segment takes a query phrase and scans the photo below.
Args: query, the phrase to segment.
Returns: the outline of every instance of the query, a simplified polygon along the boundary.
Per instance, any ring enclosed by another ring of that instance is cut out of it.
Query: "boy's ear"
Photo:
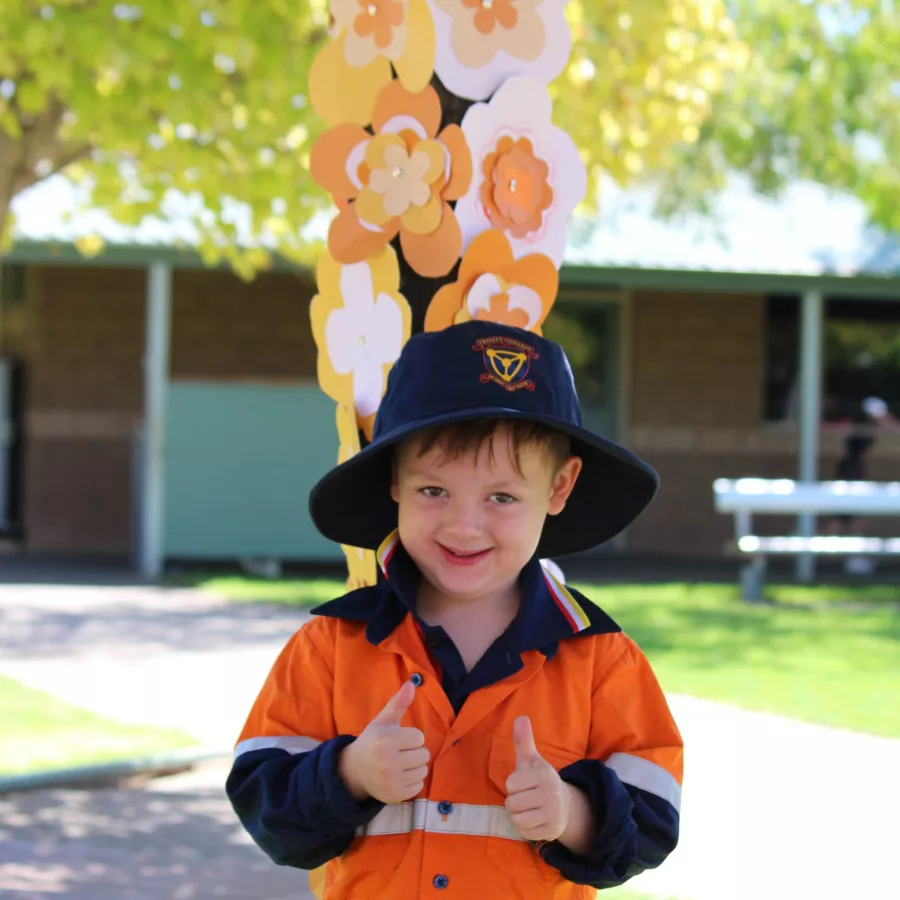
[[[565,507],[567,501],[576,483],[583,466],[581,458],[573,456],[564,462],[557,472],[552,485],[548,509],[548,515],[558,515]]]
[[[392,462],[391,473],[391,484],[390,491],[392,499],[395,503],[399,503],[399,495],[398,472],[396,459]]]

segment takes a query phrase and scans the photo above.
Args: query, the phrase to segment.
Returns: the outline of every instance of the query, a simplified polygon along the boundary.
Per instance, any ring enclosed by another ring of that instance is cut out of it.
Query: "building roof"
[[[565,259],[569,269],[600,269],[607,272],[710,273],[726,275],[844,279],[868,279],[896,291],[893,278],[900,278],[900,239],[868,226],[864,204],[853,196],[831,192],[814,182],[793,183],[777,200],[754,193],[744,178],[735,177],[713,203],[711,215],[687,214],[665,221],[655,215],[656,193],[651,187],[624,190],[611,183],[603,183],[599,215],[592,221],[577,224]],[[187,215],[192,200],[176,197],[165,206],[160,217],[146,218],[137,228],[120,225],[102,210],[78,211],[77,189],[62,176],[55,176],[16,197],[13,206],[16,217],[14,258],[30,259],[29,249],[51,246],[71,248],[77,240],[97,235],[104,239],[111,258],[125,259],[130,251],[144,260],[155,254],[168,257],[176,247],[185,252],[197,244],[197,231]],[[311,232],[324,234],[324,220],[312,223]]]

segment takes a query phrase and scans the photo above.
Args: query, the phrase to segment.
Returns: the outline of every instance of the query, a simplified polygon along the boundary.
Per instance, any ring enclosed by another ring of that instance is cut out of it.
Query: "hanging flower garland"
[[[310,307],[320,386],[336,403],[339,464],[354,456],[370,437],[389,371],[411,333],[413,311],[400,290],[400,260],[422,279],[440,279],[433,297],[415,296],[416,305],[428,299],[424,327],[433,332],[473,318],[501,322],[540,333],[557,295],[568,218],[585,195],[587,176],[572,140],[552,123],[552,104],[546,85],[565,69],[572,47],[564,12],[567,0],[331,0],[332,39],[313,62],[308,89],[313,107],[329,128],[314,145],[310,159],[311,176],[332,196],[338,209],[317,267],[318,292]],[[373,552],[344,546],[351,588],[376,583],[376,564]],[[446,111],[432,82],[435,74],[451,96]],[[479,101],[460,119],[452,98]],[[463,259],[452,283],[445,279]]]

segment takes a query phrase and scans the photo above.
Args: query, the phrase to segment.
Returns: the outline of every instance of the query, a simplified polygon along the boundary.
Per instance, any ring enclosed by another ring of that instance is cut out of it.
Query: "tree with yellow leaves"
[[[210,263],[225,256],[245,275],[269,264],[269,249],[299,262],[312,263],[316,253],[302,237],[303,226],[329,203],[309,178],[307,153],[322,124],[308,102],[307,88],[312,61],[328,40],[327,0],[227,0],[179,3],[168,0],[7,0],[0,23],[0,231],[10,236],[9,203],[19,192],[61,170],[85,184],[87,200],[127,225],[158,211],[167,192],[177,191],[203,201],[191,207],[202,250]],[[597,171],[608,170],[625,177],[656,166],[672,144],[691,139],[709,111],[708,94],[715,91],[734,56],[734,40],[719,0],[583,0],[568,5],[575,42],[575,62],[556,83],[559,115]],[[241,209],[241,225],[235,221],[236,203]]]
[[[244,276],[268,265],[274,252],[307,265],[318,255],[302,231],[313,215],[331,205],[309,176],[309,149],[324,125],[307,100],[312,61],[328,42],[328,0],[197,0],[188,4],[164,0],[6,0],[0,20],[0,232],[10,238],[10,201],[24,189],[62,170],[85,186],[86,201],[127,225],[158,211],[170,190],[195,198],[190,208],[207,262],[227,258]],[[566,10],[574,42],[569,66],[553,83],[556,122],[576,140],[593,180],[604,171],[624,184],[657,172],[667,179],[671,203],[694,202],[721,184],[727,170],[750,172],[759,187],[774,190],[787,178],[802,174],[861,194],[879,223],[896,224],[900,209],[895,164],[900,136],[895,67],[900,31],[895,5],[873,0],[741,0],[727,5],[721,0],[572,0]],[[446,104],[448,121],[458,121],[467,104]]]

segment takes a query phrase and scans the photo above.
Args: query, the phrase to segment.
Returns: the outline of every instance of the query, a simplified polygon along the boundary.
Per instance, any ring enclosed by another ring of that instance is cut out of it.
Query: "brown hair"
[[[512,445],[512,460],[517,472],[522,475],[519,452],[521,447],[529,445],[541,447],[546,450],[554,464],[559,466],[572,455],[571,439],[563,433],[535,421],[518,419],[480,418],[451,424],[434,426],[415,433],[400,444],[397,453],[412,445],[416,447],[418,458],[423,456],[436,447],[440,447],[446,459],[455,459],[469,453],[476,457],[486,444],[490,455],[494,459],[494,437],[502,423],[509,427]]]

